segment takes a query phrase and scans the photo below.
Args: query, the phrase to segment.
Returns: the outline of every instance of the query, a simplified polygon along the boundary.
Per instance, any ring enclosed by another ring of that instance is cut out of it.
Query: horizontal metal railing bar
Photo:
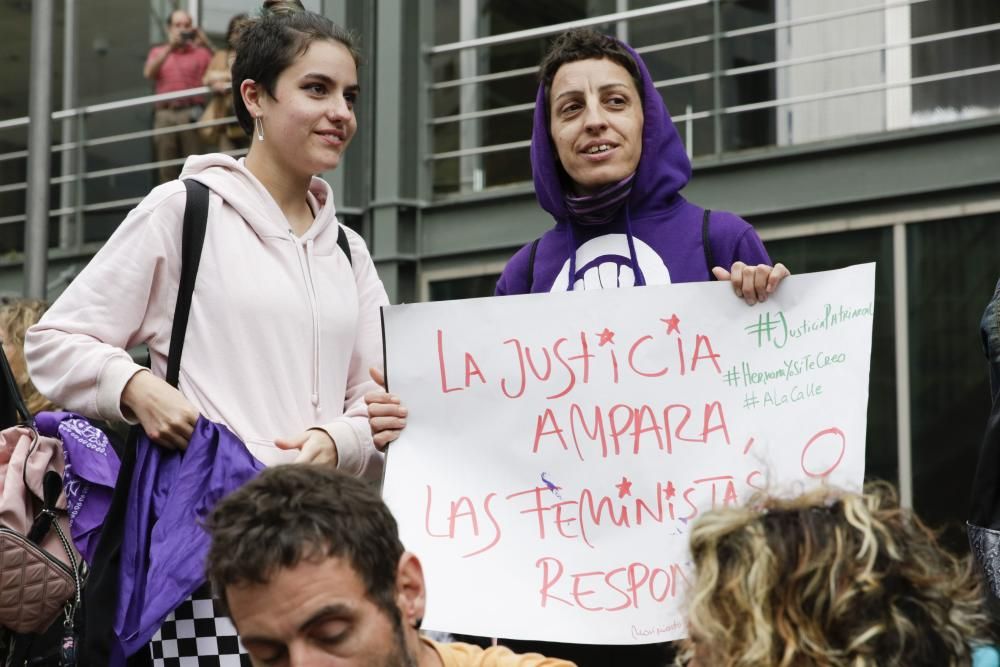
[[[696,46],[701,44],[710,43],[714,40],[715,36],[712,32],[708,34],[666,42],[648,45],[634,49],[641,55],[689,46]]]
[[[121,167],[83,173],[83,179],[99,178],[156,169],[162,166],[171,166],[182,165],[187,159],[186,157],[167,160],[143,163]],[[50,185],[56,185],[75,181],[78,175],[67,175],[50,179]],[[0,193],[25,189],[27,182],[20,182],[15,184],[0,186]],[[239,158],[247,153],[247,149],[236,149],[222,153]],[[52,211],[50,215],[61,215],[65,213],[72,213],[76,211],[76,207],[69,207]],[[24,221],[24,214],[0,218],[0,224],[13,219]],[[83,211],[97,210],[93,206],[100,206],[100,204],[89,204],[82,207]]]
[[[717,113],[723,115],[739,113],[756,110],[811,102],[835,98],[864,94],[970,76],[976,76],[1000,71],[1000,64],[992,65],[912,78],[904,81],[874,84],[762,102],[726,107],[719,110],[706,110],[672,116],[673,123],[710,118]],[[520,148],[531,143],[526,141],[492,145],[445,152],[430,155],[428,159],[435,160],[476,155],[480,154]]]
[[[851,88],[799,96],[770,101],[740,105],[725,108],[720,111],[724,114],[737,113],[742,112],[817,101],[839,97],[843,97],[883,91],[888,90],[959,78],[976,76],[1000,71],[1000,64],[992,65],[912,78],[904,81],[864,85]]]
[[[132,207],[142,201],[143,197],[130,198],[103,202],[85,205],[81,208],[85,212],[93,212],[105,210],[111,210]],[[12,224],[26,221],[26,214],[20,214],[4,217],[0,217],[0,225]],[[49,210],[49,218],[76,213],[77,207],[66,207],[62,208]]]
[[[113,143],[174,133],[190,129],[196,129],[218,125],[223,125],[236,122],[236,116],[232,116],[208,121],[202,121],[174,126],[131,132],[85,140],[82,146],[87,147],[105,145]],[[54,153],[77,149],[79,145],[76,141],[52,146],[50,151]],[[24,150],[0,154],[0,161],[22,157],[27,157],[28,151]]]
[[[902,41],[857,47],[836,51],[754,65],[725,69],[720,72],[723,76],[733,76],[756,72],[826,61],[898,48],[902,48],[981,34],[1000,30],[1000,23],[993,23],[973,27],[917,37]]]
[[[688,121],[701,120],[710,118],[714,115],[714,111],[710,109],[700,111],[680,114],[676,116],[671,116],[672,121],[676,124]]]
[[[205,86],[167,93],[150,95],[68,109],[52,112],[51,120],[61,120],[71,118],[80,114],[90,114],[123,109],[176,99],[211,94],[211,89]],[[0,130],[28,125],[31,117],[25,116],[17,118],[0,121]]]
[[[930,1],[931,0],[901,0],[894,2],[886,2],[802,17],[744,28],[724,31],[719,34],[720,38],[730,38],[744,36],[772,30],[816,23],[883,11],[889,9],[906,7]]]
[[[82,176],[84,180],[125,174],[140,171],[145,171],[158,168],[162,166],[172,166],[184,164],[187,157],[168,160],[138,164],[86,172]],[[76,181],[80,177],[77,173],[68,175],[54,177],[49,180],[50,185],[57,185]],[[0,186],[0,193],[26,189],[26,181],[13,184]]]
[[[521,140],[521,141],[498,144],[488,146],[450,151],[429,155],[427,159],[432,160],[438,160],[497,152],[521,148],[530,147],[531,140]]]
[[[86,204],[80,208],[84,212],[90,212],[121,208],[138,204],[144,197],[129,198]],[[76,213],[77,206],[72,206],[49,210],[49,216],[53,217]],[[26,220],[26,214],[17,214],[0,218],[0,225],[22,222]],[[183,163],[186,158],[150,163],[138,166],[156,168],[160,166]],[[224,153],[236,157],[246,155],[247,149],[236,149]],[[352,212],[346,209],[342,211],[337,211],[349,214]],[[132,169],[133,172],[141,169]]]
[[[1000,22],[984,25],[914,38],[904,41],[865,46],[848,49],[748,66],[720,70],[720,76],[736,76],[751,73],[832,60],[916,45],[975,35],[1000,30]],[[712,72],[668,79],[653,82],[657,89],[712,79],[714,74]]]
[[[518,112],[522,111],[533,110],[535,106],[535,102],[530,102],[504,107],[500,107],[484,110],[434,118],[427,122],[432,125],[436,125],[465,120],[469,120]]]
[[[105,169],[88,172],[84,174],[84,179],[90,179],[114,176],[143,171],[148,171],[165,166],[177,166],[182,165],[188,159],[185,157],[168,160],[155,161]]]
[[[125,141],[181,132],[187,130],[223,125],[236,122],[236,117],[232,116],[204,122],[201,121],[155,129],[130,132],[91,139],[84,142],[85,147],[104,145]]]
[[[108,144],[122,141],[178,132],[185,130],[224,124],[234,121],[234,117],[203,122],[192,123],[162,128],[126,133],[85,141],[84,146],[88,147]],[[80,176],[77,174],[70,174],[50,178],[50,186],[74,181]],[[22,190],[26,189],[26,182],[13,183],[15,184],[0,185],[0,193]],[[82,179],[95,178],[94,173],[103,176],[115,174],[104,174],[100,172],[84,172]],[[63,145],[65,146],[76,147],[75,143]],[[182,162],[186,158],[180,158]],[[166,165],[167,161],[161,164]],[[162,163],[152,163],[158,165]]]
[[[432,55],[486,46],[493,46],[561,33],[571,29],[633,19],[709,4],[715,0],[680,0],[669,4],[646,8],[630,10],[540,27],[439,45],[427,49],[426,53]]]
[[[715,77],[713,73],[696,74],[655,81],[653,86],[658,89],[663,88],[711,80]]]
[[[428,87],[432,90],[438,90],[472,84],[498,80],[536,73],[540,70],[538,66],[532,66],[530,67],[518,68],[499,72],[437,82]]]

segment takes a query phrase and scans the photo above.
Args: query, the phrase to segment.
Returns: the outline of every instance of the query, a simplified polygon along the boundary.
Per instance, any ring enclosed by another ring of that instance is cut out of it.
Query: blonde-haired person
[[[35,299],[13,299],[3,301],[0,305],[0,339],[15,381],[29,411],[33,415],[39,412],[56,410],[55,404],[44,396],[36,389],[29,376],[24,357],[24,342],[25,332],[40,319],[49,306],[47,302]]]
[[[745,508],[731,508],[705,513],[692,528],[691,549],[696,575],[689,599],[689,633],[678,664],[701,667],[877,667],[889,665],[959,667],[997,664],[997,652],[990,646],[980,587],[967,557],[958,558],[943,550],[935,536],[912,512],[901,508],[891,485],[879,483],[867,486],[864,494],[819,490],[791,500],[761,497]]]

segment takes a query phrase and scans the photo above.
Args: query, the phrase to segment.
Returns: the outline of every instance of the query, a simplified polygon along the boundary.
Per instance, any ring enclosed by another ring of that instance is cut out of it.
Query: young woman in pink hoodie
[[[191,310],[178,391],[163,381],[180,267],[180,230],[186,198],[184,185],[179,180],[157,187],[133,210],[101,250],[27,336],[26,353],[31,375],[42,393],[69,409],[94,418],[141,423],[149,437],[166,447],[184,448],[199,414],[228,425],[262,462],[325,461],[356,475],[378,476],[381,461],[373,446],[362,395],[375,387],[366,370],[381,357],[378,307],[388,302],[363,239],[337,222],[330,185],[312,175],[337,168],[356,130],[357,54],[348,35],[321,16],[302,11],[267,15],[249,28],[233,67],[236,115],[253,142],[246,159],[237,160],[222,154],[190,156],[180,177],[200,180],[211,190],[207,233]],[[151,371],[136,364],[125,350],[145,342],[150,349]],[[338,234],[347,234],[351,259],[337,247]]]
[[[219,154],[189,156],[180,178],[200,180],[210,191],[207,231],[191,308],[177,390],[164,381],[180,267],[180,244],[187,189],[178,179],[155,188],[128,216],[100,251],[27,336],[25,346],[31,378],[42,393],[66,409],[97,419],[141,424],[148,436],[163,447],[185,449],[199,415],[228,426],[262,463],[325,462],[356,476],[378,479],[383,456],[374,448],[363,396],[377,387],[368,376],[368,367],[381,365],[380,306],[389,302],[363,239],[337,222],[331,187],[313,175],[337,168],[357,128],[354,106],[358,96],[357,53],[351,36],[324,17],[301,10],[297,2],[275,4],[249,25],[239,41],[233,69],[235,111],[252,144],[245,160]],[[137,365],[126,350],[146,343],[152,368]],[[351,257],[338,246],[338,235],[346,235]]]

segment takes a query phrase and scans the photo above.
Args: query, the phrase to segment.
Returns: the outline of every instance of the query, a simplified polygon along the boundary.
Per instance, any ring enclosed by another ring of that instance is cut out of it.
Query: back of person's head
[[[351,55],[356,65],[360,65],[360,54],[355,36],[322,15],[305,10],[299,0],[265,0],[260,17],[245,20],[235,46],[236,55],[232,67],[232,82],[235,113],[241,127],[249,136],[253,131],[254,120],[241,96],[240,87],[244,80],[251,79],[271,98],[275,98],[276,84],[281,73],[307,51],[313,42],[325,40],[337,42],[345,47]]]
[[[631,76],[640,95],[644,94],[639,68],[631,53],[616,39],[589,28],[578,28],[562,33],[553,41],[540,64],[539,78],[545,89],[545,97],[547,104],[553,80],[559,68],[568,63],[591,59],[608,59],[624,68]]]
[[[27,408],[32,414],[56,409],[55,405],[39,393],[31,381],[26,367],[23,350],[25,335],[28,328],[39,321],[48,307],[48,302],[34,299],[12,299],[4,302],[0,307],[0,339],[19,390]]]
[[[395,600],[397,567],[404,552],[396,522],[376,491],[364,482],[324,465],[294,464],[269,468],[218,504],[206,524],[212,539],[207,566],[209,578],[219,598],[226,602],[226,587],[248,584],[266,584],[279,570],[292,568],[306,560],[318,562],[331,557],[343,559],[356,571],[364,584],[369,599],[393,617],[399,616]]]
[[[820,490],[792,500],[759,497],[745,507],[706,512],[692,527],[691,548],[696,574],[689,601],[689,633],[685,654],[699,667],[874,667],[889,665],[953,667],[970,665],[972,647],[986,641],[987,630],[980,589],[968,559],[951,556],[939,544],[935,535],[911,512],[900,508],[893,488],[884,483],[867,486],[864,495]]]
[[[249,17],[246,13],[239,13],[231,17],[227,26],[226,37],[226,48],[233,48],[240,33],[244,28]]]

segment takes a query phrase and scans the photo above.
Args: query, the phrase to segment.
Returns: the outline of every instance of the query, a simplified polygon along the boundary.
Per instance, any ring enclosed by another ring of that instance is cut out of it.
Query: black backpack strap
[[[0,364],[7,390],[7,396],[14,412],[13,416],[16,422],[22,424],[31,424],[32,417],[25,403],[5,353],[0,348]],[[2,424],[4,428],[13,424]]]
[[[341,224],[338,233],[337,244],[347,257],[349,263],[353,268],[353,259],[346,232],[346,227]]]
[[[527,288],[525,292],[527,294],[531,293],[534,282],[534,271],[537,249],[541,239],[540,236],[532,242],[529,253],[527,272]]]
[[[712,270],[715,265],[714,257],[711,246],[709,229],[710,225],[710,212],[709,208],[704,210],[702,225],[702,235],[703,249],[710,281],[716,280]]]
[[[186,333],[194,287],[196,280],[206,232],[209,201],[209,190],[205,185],[193,179],[183,179],[187,192],[187,199],[183,222],[181,257],[181,272],[172,328],[166,376],[166,382],[177,388],[181,357]]]
[[[81,665],[110,665],[111,646],[114,640],[113,625],[118,598],[120,565],[125,520],[131,483],[136,463],[137,442],[141,432],[141,426],[134,426],[130,431],[110,507],[105,519],[83,597]],[[177,386],[181,357],[195,284],[207,227],[209,189],[194,179],[184,179],[187,195],[183,224],[181,247],[181,270],[170,343],[166,380],[173,386]],[[149,651],[141,651],[127,661],[129,666],[150,664]]]

